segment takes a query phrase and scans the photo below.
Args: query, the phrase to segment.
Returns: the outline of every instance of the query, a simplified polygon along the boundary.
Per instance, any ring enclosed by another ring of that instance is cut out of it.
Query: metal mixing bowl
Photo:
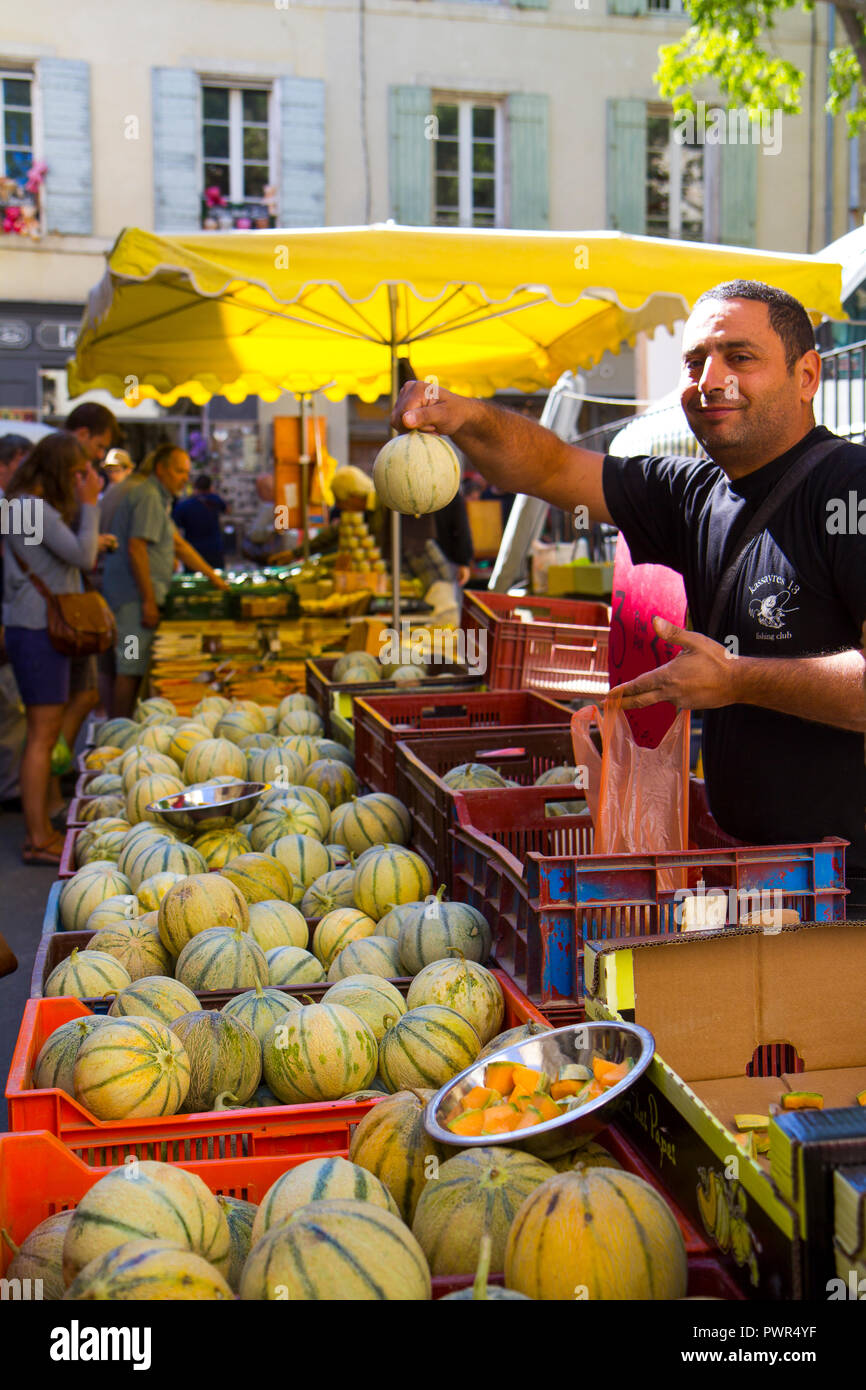
[[[229,828],[247,816],[263,792],[269,788],[269,784],[239,781],[213,786],[193,784],[182,793],[167,796],[149,805],[147,809],[157,814],[169,824],[185,830]]]
[[[427,1105],[424,1123],[429,1134],[440,1143],[462,1149],[500,1145],[527,1151],[542,1159],[554,1158],[575,1148],[581,1141],[605,1128],[627,1091],[648,1068],[655,1051],[654,1037],[644,1028],[634,1024],[597,1022],[573,1025],[542,1034],[489,1055],[464,1070],[440,1089]],[[615,1063],[630,1059],[635,1063],[625,1078],[597,1099],[558,1117],[528,1129],[498,1135],[472,1137],[457,1135],[448,1130],[442,1121],[458,1101],[474,1087],[483,1085],[486,1067],[494,1062],[514,1062],[544,1072],[554,1081],[567,1064],[581,1063],[591,1068],[594,1054]]]

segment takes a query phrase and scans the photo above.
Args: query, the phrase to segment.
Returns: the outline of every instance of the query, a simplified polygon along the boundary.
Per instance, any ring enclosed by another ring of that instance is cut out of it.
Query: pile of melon
[[[31,1231],[12,1260],[7,1277],[41,1278],[45,1299],[74,1301],[155,1299],[272,1301],[429,1300],[437,1277],[459,1281],[478,1272],[475,1289],[451,1293],[448,1298],[611,1299],[676,1299],[686,1296],[687,1266],[683,1237],[672,1210],[652,1186],[624,1170],[598,1145],[588,1145],[553,1166],[515,1149],[488,1146],[462,1152],[437,1146],[424,1129],[423,1110],[432,1092],[408,1090],[380,1101],[357,1126],[347,1158],[335,1155],[287,1165],[258,1203],[212,1194],[200,1177],[167,1163],[135,1159],[98,1180],[74,1209],[58,1212]],[[504,1288],[486,1284],[487,1270],[504,1277]]]

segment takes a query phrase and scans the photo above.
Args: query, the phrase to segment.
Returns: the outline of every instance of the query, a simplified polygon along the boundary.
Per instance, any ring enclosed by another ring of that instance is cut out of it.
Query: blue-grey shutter
[[[511,0],[512,7],[522,9],[548,9],[550,0]]]
[[[647,4],[647,0],[608,0],[608,12],[613,14],[626,15],[636,15],[646,13],[648,8]]]
[[[44,222],[47,233],[90,235],[93,231],[93,197],[90,90],[90,69],[87,61],[45,58],[36,63],[36,72],[42,107],[42,140],[43,158],[47,168],[43,189]]]
[[[280,154],[279,163],[279,224],[283,227],[325,226],[326,217],[325,184],[325,83],[320,79],[283,76],[275,83],[279,107]]]
[[[750,143],[725,143],[719,147],[720,159],[720,216],[719,239],[722,244],[750,247],[755,246],[757,206],[757,178],[759,147]]]
[[[546,94],[514,93],[507,98],[510,193],[507,223],[513,228],[530,229],[547,229],[549,225],[548,116],[549,100]]]
[[[399,225],[429,226],[432,222],[433,206],[433,126],[427,120],[433,113],[431,88],[415,86],[390,86],[389,91],[389,192],[391,215]]]
[[[638,99],[610,99],[607,104],[607,222],[610,229],[636,234],[644,233],[646,229],[646,193],[647,115],[646,103]]]
[[[201,139],[200,116],[200,79],[195,71],[177,68],[153,68],[152,73],[152,104],[154,191],[154,229],[158,232],[195,230],[201,226],[201,202],[202,194],[199,152]]]

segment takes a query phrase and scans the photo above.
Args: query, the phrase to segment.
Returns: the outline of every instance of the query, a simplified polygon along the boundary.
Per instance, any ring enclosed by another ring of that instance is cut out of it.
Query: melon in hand
[[[453,499],[460,485],[460,465],[456,453],[446,440],[435,434],[411,430],[388,441],[380,451],[374,463],[373,478],[376,493],[383,503],[392,510],[405,514],[417,515],[438,512]]]

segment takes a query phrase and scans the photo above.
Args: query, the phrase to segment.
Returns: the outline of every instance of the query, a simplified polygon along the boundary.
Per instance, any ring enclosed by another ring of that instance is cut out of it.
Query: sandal
[[[23,864],[56,866],[60,864],[63,846],[63,839],[59,836],[54,836],[45,845],[37,846],[27,842],[22,848],[21,857]]]

